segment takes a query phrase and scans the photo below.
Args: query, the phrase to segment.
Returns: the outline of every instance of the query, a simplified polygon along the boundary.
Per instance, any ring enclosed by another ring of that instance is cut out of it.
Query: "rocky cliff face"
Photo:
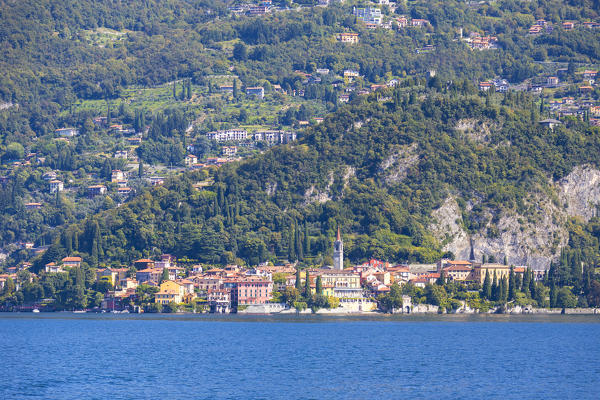
[[[548,268],[552,260],[557,258],[560,253],[560,249],[567,244],[568,234],[565,228],[566,216],[548,199],[538,197],[534,200],[538,203],[535,215],[526,217],[503,212],[496,219],[497,223],[492,223],[492,214],[487,215],[488,222],[485,229],[473,234],[468,234],[464,228],[460,209],[454,197],[449,197],[442,206],[432,214],[434,222],[430,225],[431,232],[441,241],[444,250],[453,252],[458,259],[469,259],[472,245],[476,260],[481,260],[483,254],[495,257],[497,261],[502,262],[505,256],[509,264],[520,265],[527,265],[537,268]]]
[[[593,217],[598,215],[598,211],[600,208],[600,170],[594,168],[588,165],[583,165],[575,168],[569,175],[557,182],[559,198],[565,207],[567,215],[580,217],[586,221]]]
[[[550,262],[557,259],[561,249],[568,243],[568,233],[565,227],[568,217],[579,217],[586,221],[597,215],[597,207],[600,203],[600,170],[585,165],[576,167],[569,175],[557,182],[550,183],[559,200],[554,202],[548,194],[534,193],[526,201],[529,205],[533,205],[533,212],[526,216],[503,212],[495,218],[496,224],[492,224],[492,215],[488,212],[486,228],[474,234],[468,234],[464,228],[461,210],[455,198],[451,196],[436,210],[432,214],[431,232],[441,243],[445,251],[452,251],[458,259],[469,259],[472,244],[476,260],[481,260],[483,254],[495,256],[501,263],[506,255],[509,264],[531,266],[535,268],[549,268]],[[466,211],[470,211],[470,205]]]

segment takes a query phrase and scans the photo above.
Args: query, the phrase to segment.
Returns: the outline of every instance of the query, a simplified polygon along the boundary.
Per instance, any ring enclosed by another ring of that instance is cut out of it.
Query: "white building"
[[[50,193],[54,193],[59,192],[64,190],[64,185],[62,181],[58,180],[51,180],[49,183],[49,187]]]
[[[239,141],[246,140],[248,136],[247,131],[242,129],[231,129],[227,130],[220,130],[216,132],[208,132],[206,135],[208,139],[216,140],[218,142],[235,141]]]
[[[56,129],[55,133],[62,137],[73,137],[79,134],[78,130],[76,128],[72,128],[68,127],[70,128],[64,128]]]

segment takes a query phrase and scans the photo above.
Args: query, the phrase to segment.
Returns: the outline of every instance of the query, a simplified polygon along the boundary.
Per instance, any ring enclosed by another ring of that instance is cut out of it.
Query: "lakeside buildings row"
[[[131,267],[111,268],[100,268],[96,270],[96,281],[108,281],[114,289],[107,293],[101,307],[105,309],[123,309],[139,297],[138,286],[143,285],[155,287],[154,302],[161,305],[187,303],[202,301],[211,312],[231,312],[247,306],[268,304],[274,302],[274,292],[282,293],[287,288],[296,286],[297,272],[295,266],[291,264],[278,266],[262,265],[258,267],[246,269],[233,265],[222,268],[209,267],[200,265],[188,266],[179,265],[171,255],[163,255],[159,260],[141,259],[134,261]],[[442,274],[449,280],[482,284],[487,274],[500,279],[509,275],[511,267],[503,264],[491,263],[482,264],[471,261],[442,259],[436,264],[406,264],[394,265],[387,262],[373,259],[360,265],[344,268],[344,253],[343,242],[339,233],[334,244],[334,266],[310,269],[300,271],[300,287],[304,288],[308,277],[312,294],[317,293],[317,277],[320,277],[322,292],[325,296],[338,298],[341,303],[365,301],[389,292],[391,285],[395,283],[401,285],[409,283],[419,287],[435,283]],[[82,264],[82,257],[64,257],[59,264],[51,262],[45,266],[44,273],[49,274],[63,273]],[[14,267],[8,274],[0,275],[0,291],[9,277],[18,283],[16,273],[19,269]],[[534,271],[535,280],[543,279],[544,271]],[[525,273],[525,267],[514,267],[513,271],[518,274]]]

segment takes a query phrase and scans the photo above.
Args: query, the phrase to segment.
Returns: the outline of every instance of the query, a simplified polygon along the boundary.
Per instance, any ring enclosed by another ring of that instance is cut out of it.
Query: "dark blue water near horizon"
[[[600,399],[600,318],[563,316],[536,318],[496,317],[420,318],[328,318],[299,316],[279,317],[125,316],[57,314],[0,314],[0,399],[397,399],[401,398],[438,399]]]

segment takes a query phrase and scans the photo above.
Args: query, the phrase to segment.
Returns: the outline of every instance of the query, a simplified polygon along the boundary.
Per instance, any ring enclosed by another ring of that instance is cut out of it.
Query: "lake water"
[[[51,314],[0,314],[0,398],[5,399],[309,399],[398,399],[403,398],[494,399],[600,399],[600,316],[482,316],[343,318],[311,316],[252,317],[236,316],[214,317],[209,316],[101,315],[55,313]]]

